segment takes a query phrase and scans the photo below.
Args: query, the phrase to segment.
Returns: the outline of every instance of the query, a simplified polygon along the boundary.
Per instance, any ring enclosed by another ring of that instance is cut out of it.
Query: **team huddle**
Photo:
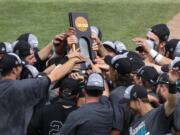
[[[117,40],[106,40],[102,41],[102,32],[97,26],[90,26],[91,32],[92,50],[96,52],[96,58],[92,61],[82,50],[83,46],[74,49],[73,46],[80,42],[76,35],[75,29],[71,27],[65,32],[56,35],[48,45],[41,49],[38,48],[39,43],[36,35],[29,33],[25,33],[19,36],[13,43],[5,42],[0,42],[0,134],[3,135],[174,135],[180,135],[180,61],[180,39],[169,39],[170,31],[166,24],[156,24],[147,31],[146,38],[138,37],[133,38],[132,40],[136,46],[135,50],[128,50],[127,46],[122,42]],[[85,68],[81,67],[86,64]]]

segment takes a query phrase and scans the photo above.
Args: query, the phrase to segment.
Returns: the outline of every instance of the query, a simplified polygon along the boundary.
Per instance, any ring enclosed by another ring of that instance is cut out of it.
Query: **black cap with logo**
[[[26,64],[22,61],[21,60],[17,55],[13,53],[8,53],[10,54],[6,54],[1,58],[0,63],[0,72],[3,73],[7,73],[13,69],[15,67],[22,66]]]
[[[170,33],[169,29],[166,24],[159,24],[152,26],[149,31],[153,33],[157,36],[160,38],[158,39],[161,39],[163,41],[167,41],[169,37]]]

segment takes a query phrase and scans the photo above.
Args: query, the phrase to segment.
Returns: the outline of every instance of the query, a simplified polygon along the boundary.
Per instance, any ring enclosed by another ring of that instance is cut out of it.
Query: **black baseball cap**
[[[123,54],[121,53],[127,52],[127,48],[125,44],[120,41],[116,40],[117,41],[107,41],[103,42],[103,45],[108,47],[112,49],[110,50],[112,50],[117,54]]]
[[[169,29],[166,24],[158,24],[153,26],[148,30],[153,33],[157,36],[160,38],[158,39],[161,39],[163,41],[167,41],[169,37],[170,33]]]
[[[138,70],[137,75],[141,76],[144,80],[150,82],[152,84],[156,84],[156,81],[158,77],[158,73],[156,69],[154,67],[148,66],[144,66]]]
[[[110,47],[113,51],[115,50],[115,46],[113,42],[114,41],[106,41],[102,43],[104,44],[102,45]]]
[[[169,72],[170,69],[177,68],[179,71],[180,69],[180,57],[175,57],[171,62],[170,64],[163,65],[161,68],[162,71],[165,72]]]
[[[29,43],[32,49],[37,49],[38,47],[38,40],[37,36],[31,33],[24,33],[20,35],[17,39],[17,41],[24,41]]]
[[[65,77],[64,79],[60,81],[59,85],[60,91],[60,95],[62,95],[62,97],[70,97],[76,95],[80,92],[79,83],[80,82],[71,78]]]
[[[148,101],[148,94],[144,86],[136,85],[130,85],[130,86],[126,88],[124,93],[124,97],[122,101],[125,102],[129,102],[127,101],[133,100],[140,99],[144,101]]]
[[[19,41],[15,44],[13,52],[17,54],[20,58],[25,58],[25,57],[34,53],[32,49],[31,48],[30,44],[28,42],[24,41]]]
[[[116,70],[117,70],[118,73],[124,75],[122,74],[127,74],[131,73],[132,69],[132,64],[130,60],[127,56],[127,53],[122,54],[118,55],[117,55],[113,57],[108,55],[106,56],[104,60],[105,60],[105,62]]]
[[[136,52],[130,51],[127,53],[127,56],[131,62],[132,66],[132,74],[134,72],[135,73],[141,68],[144,66],[145,66],[145,64],[142,59]]]
[[[129,52],[126,52],[122,54],[117,55],[113,57],[111,56],[106,56],[105,59],[104,59],[107,64],[111,66],[116,69],[115,67],[114,67],[112,61],[113,63],[112,59],[114,59],[115,64],[118,59],[122,59],[118,61],[119,65],[120,65],[119,68],[116,68],[119,69],[119,73],[123,74],[127,74],[133,72],[131,73],[136,72],[140,69],[140,68],[144,66],[145,64],[138,54],[137,53],[132,51],[127,51]]]
[[[19,57],[19,56],[13,53],[7,53],[9,54],[4,54],[0,61],[0,72],[3,73],[7,73],[11,71],[14,67],[23,66],[25,64]]]
[[[172,39],[168,41],[165,46],[166,52],[169,52],[171,60],[172,59],[175,57],[176,57],[180,56],[180,39]]]
[[[97,73],[93,73],[89,74],[89,76],[87,78],[87,80],[85,84],[85,90],[89,90],[88,91],[92,90],[96,90],[103,91],[104,89],[104,79],[102,75]]]

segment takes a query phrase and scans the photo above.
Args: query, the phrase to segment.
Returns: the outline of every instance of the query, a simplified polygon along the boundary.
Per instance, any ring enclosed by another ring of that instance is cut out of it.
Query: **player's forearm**
[[[151,49],[148,51],[151,57],[160,65],[170,64],[172,60],[160,54],[156,51],[153,49]]]
[[[49,43],[49,44],[38,52],[38,54],[41,60],[43,60],[47,59],[50,54],[51,54],[53,46],[52,43]]]
[[[54,64],[50,66],[43,71],[43,73],[48,74],[52,71],[53,71],[56,66],[55,64]]]
[[[62,65],[58,65],[48,76],[50,78],[51,82],[53,82],[61,79],[66,75],[71,72],[72,69],[75,64],[76,59],[75,61],[75,59],[70,59],[70,60],[66,62],[66,63]]]
[[[174,94],[169,94],[167,98],[167,100],[165,104],[165,110],[166,116],[170,116],[174,111],[175,110],[177,97],[176,93]]]
[[[160,62],[159,61],[159,65],[161,65],[170,64],[172,60],[164,56],[163,56]]]
[[[150,66],[154,67],[157,71],[158,73],[162,73],[161,66],[157,65],[153,63],[146,62],[145,64],[146,66]]]
[[[103,93],[103,95],[109,97],[110,94],[108,85],[106,80],[104,80],[104,89],[105,89]]]
[[[107,51],[102,44],[100,45],[99,46],[99,51],[98,51],[101,57],[105,57],[108,53]]]

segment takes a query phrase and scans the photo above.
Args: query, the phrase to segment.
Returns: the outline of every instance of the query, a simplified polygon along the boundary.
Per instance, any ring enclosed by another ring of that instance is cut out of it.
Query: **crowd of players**
[[[40,50],[38,47],[38,39],[33,33],[25,33],[19,36],[14,43],[0,42],[0,134],[3,135],[95,135],[160,135],[173,134],[180,135],[180,98],[179,94],[180,82],[180,39],[169,39],[170,32],[166,24],[158,24],[151,27],[146,34],[146,38],[138,37],[132,39],[136,46],[136,50],[128,50],[126,45],[120,41],[102,41],[102,34],[99,28],[91,26],[92,51],[96,51],[97,56],[93,62],[86,56],[82,54],[79,48],[73,49],[73,45],[78,44],[78,40],[74,28],[70,28],[65,32],[56,35],[50,43]],[[85,69],[82,69],[82,64],[88,64]]]

